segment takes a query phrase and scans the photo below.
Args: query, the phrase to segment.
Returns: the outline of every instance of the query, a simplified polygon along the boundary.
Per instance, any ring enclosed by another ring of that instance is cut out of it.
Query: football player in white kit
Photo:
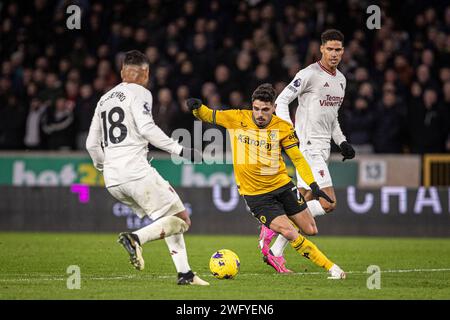
[[[184,147],[166,135],[154,122],[152,115],[152,95],[146,88],[149,78],[149,63],[145,55],[138,51],[134,50],[126,53],[121,72],[122,83],[116,86],[101,97],[97,105],[92,121],[86,143],[86,147],[96,168],[103,172],[106,188],[112,196],[128,206],[140,217],[149,216],[154,222],[134,232],[124,232],[119,235],[118,241],[130,255],[130,263],[138,270],[144,269],[144,260],[142,254],[142,245],[147,242],[164,238],[178,273],[178,284],[208,285],[209,283],[201,279],[193,273],[189,265],[183,233],[187,231],[191,223],[189,216],[178,195],[166,180],[148,163],[147,156],[149,143],[165,151],[179,155],[192,160],[201,156],[198,151]]]
[[[295,116],[295,128],[300,144],[300,148],[311,168],[315,179],[320,187],[333,201],[332,203],[318,199],[314,199],[309,186],[305,184],[297,173],[297,188],[306,200],[311,213],[311,224],[315,224],[313,217],[322,215],[334,210],[336,205],[336,198],[327,164],[330,156],[331,138],[340,148],[344,160],[354,158],[355,152],[342,132],[338,119],[338,111],[344,98],[346,85],[346,78],[337,68],[344,52],[344,36],[339,30],[331,29],[322,33],[320,50],[322,55],[320,60],[299,71],[291,82],[284,89],[276,100],[276,115],[292,124],[289,111],[289,104],[297,97],[298,105]],[[288,241],[280,235],[268,251],[268,247],[274,235],[273,231],[262,226],[260,237],[260,247],[263,253],[267,252],[275,257],[281,257]],[[290,272],[284,265],[276,266],[270,263],[270,257],[264,256],[264,260],[279,272]],[[317,226],[315,231],[312,235],[317,233]]]

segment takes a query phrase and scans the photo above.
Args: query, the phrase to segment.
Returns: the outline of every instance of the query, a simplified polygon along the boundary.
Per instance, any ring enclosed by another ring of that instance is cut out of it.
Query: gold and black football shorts
[[[266,226],[269,227],[272,220],[279,216],[283,215],[292,216],[308,208],[306,202],[301,194],[297,191],[297,187],[290,181],[288,184],[268,193],[259,195],[244,195],[243,197],[253,216]]]

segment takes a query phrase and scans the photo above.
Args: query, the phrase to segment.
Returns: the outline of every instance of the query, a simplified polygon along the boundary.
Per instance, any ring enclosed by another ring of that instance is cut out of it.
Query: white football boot
[[[201,278],[191,271],[186,272],[188,273],[178,273],[178,285],[194,285],[207,286],[210,284],[209,283],[201,279]]]
[[[328,271],[330,275],[327,279],[331,279],[338,280],[347,278],[345,273],[338,265],[334,264],[333,265]]]

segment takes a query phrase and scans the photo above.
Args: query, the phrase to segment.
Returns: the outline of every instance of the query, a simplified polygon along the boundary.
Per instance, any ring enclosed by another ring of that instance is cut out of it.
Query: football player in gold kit
[[[252,95],[252,110],[213,110],[204,105],[201,100],[193,98],[187,99],[187,104],[197,118],[203,121],[219,125],[227,129],[231,138],[234,170],[235,177],[239,192],[244,198],[254,217],[270,229],[284,236],[298,253],[329,272],[332,279],[342,279],[346,277],[343,270],[327,258],[313,243],[300,234],[300,230],[305,234],[315,234],[316,226],[313,218],[302,196],[298,197],[296,187],[288,175],[281,151],[284,150],[292,161],[303,180],[309,184],[315,198],[321,197],[330,202],[332,201],[318,186],[315,181],[309,165],[298,148],[298,139],[291,124],[274,115],[274,105],[276,94],[272,85],[266,83],[259,86]],[[284,261],[277,261],[282,265]]]

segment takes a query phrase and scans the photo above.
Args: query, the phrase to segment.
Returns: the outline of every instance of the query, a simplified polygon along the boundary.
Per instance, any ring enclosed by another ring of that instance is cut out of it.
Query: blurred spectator
[[[409,64],[405,56],[401,55],[399,55],[395,57],[394,63],[394,67],[400,81],[404,86],[408,86],[410,85],[412,80],[413,80],[414,72],[412,68]]]
[[[316,62],[320,60],[321,56],[320,47],[320,42],[316,40],[309,42],[309,46],[305,61],[305,65],[308,65]]]
[[[242,90],[247,91],[249,90],[249,83],[251,79],[252,75],[252,57],[248,52],[244,51],[240,51],[236,59],[236,64],[234,72],[236,86]]]
[[[188,130],[192,132],[195,118],[189,108],[187,107],[186,102],[187,98],[191,97],[191,95],[188,86],[184,85],[178,87],[176,93],[176,102],[178,110],[174,117],[173,124],[173,128],[183,128]]]
[[[245,107],[244,99],[242,93],[239,91],[236,90],[232,92],[231,91],[229,99],[230,103],[230,108],[237,109],[241,109]]]
[[[40,94],[40,98],[45,102],[50,103],[54,103],[57,97],[62,95],[63,94],[63,90],[62,85],[57,76],[55,73],[48,73],[45,80],[45,86],[43,90],[41,90]]]
[[[196,72],[204,77],[209,78],[212,76],[211,71],[214,65],[213,59],[214,55],[212,51],[208,47],[207,39],[205,35],[201,33],[194,35],[193,40],[193,46],[191,55],[191,60],[193,64],[194,68]]]
[[[403,115],[400,111],[400,107],[397,103],[395,94],[391,92],[387,92],[383,94],[382,102],[375,116],[375,130],[373,138],[374,150],[378,153],[401,153],[405,137],[404,132],[405,120]]]
[[[373,153],[372,137],[375,125],[375,118],[373,113],[370,109],[368,99],[361,96],[358,96],[355,101],[354,107],[346,112],[343,125],[349,133],[347,136],[348,141],[352,144],[358,153]]]
[[[194,70],[191,61],[187,60],[186,60],[181,63],[180,71],[177,73],[177,77],[175,78],[174,85],[179,86],[183,85],[187,85],[190,91],[190,92],[195,93],[199,92],[201,84],[202,81]]]
[[[377,85],[381,85],[383,81],[384,77],[384,72],[387,66],[387,59],[386,54],[382,51],[376,51],[374,57],[374,64],[371,72],[372,74],[373,79],[376,81]]]
[[[215,82],[217,86],[217,91],[220,96],[221,100],[225,103],[223,104],[229,104],[229,96],[231,92],[235,89],[235,85],[230,77],[230,71],[228,67],[222,64],[215,69]]]
[[[304,57],[306,56],[308,47],[309,45],[309,40],[308,29],[306,24],[304,21],[301,21],[297,22],[293,30],[293,32],[290,32],[288,36],[288,42],[294,44],[299,55],[299,56]]]
[[[298,55],[297,54],[295,46],[292,45],[292,44],[288,44],[283,47],[283,57],[281,61],[282,67],[287,70],[297,63],[298,63],[299,59]],[[312,55],[312,50],[309,50],[310,55]],[[309,59],[311,62],[312,58],[307,58],[307,62]],[[315,43],[317,42],[312,42]]]
[[[444,95],[443,101],[441,103],[441,109],[446,110],[447,116],[447,133],[446,148],[446,152],[450,152],[450,80],[448,80],[444,83],[443,87],[443,91]],[[450,10],[448,10],[449,15],[450,17]]]
[[[224,105],[224,104],[221,100],[221,95],[217,93],[212,93],[212,94],[208,96],[207,103],[208,106],[212,109],[220,110]]]
[[[178,112],[178,108],[176,104],[173,99],[171,91],[167,88],[163,88],[158,91],[157,98],[153,105],[153,114],[156,124],[168,135],[175,129],[173,126],[174,119]]]
[[[217,94],[217,89],[216,85],[212,82],[207,82],[205,83],[204,83],[201,89],[201,94],[202,100],[209,100],[209,97],[213,95],[213,94]]]
[[[155,93],[159,91],[160,89],[165,88],[170,86],[170,81],[169,77],[170,71],[168,66],[166,65],[162,65],[155,68],[157,69],[153,71],[155,75],[155,77],[152,82],[151,80],[150,83],[150,87],[151,91]]]
[[[411,140],[411,151],[414,153],[440,153],[445,151],[449,130],[449,120],[448,110],[442,105],[438,105],[438,96],[436,91],[432,89],[426,89],[423,94],[423,100],[412,105],[408,123]]]
[[[416,73],[416,77],[419,84],[421,85],[422,89],[424,89],[432,87],[436,87],[436,82],[435,80],[431,78],[430,73],[429,67],[423,64],[419,66],[418,67]]]
[[[25,135],[24,140],[24,144],[27,149],[34,150],[42,149],[44,147],[42,139],[41,121],[43,113],[47,110],[48,105],[44,103],[38,98],[33,98],[30,104],[30,109],[26,121]]]
[[[85,84],[81,86],[79,99],[77,101],[75,108],[75,116],[77,127],[76,148],[80,150],[84,150],[87,136],[97,103],[101,96],[95,94],[93,88],[90,84]]]
[[[250,83],[250,91],[252,92],[260,85],[264,83],[270,83],[273,81],[272,80],[268,66],[264,64],[258,64],[256,68],[254,75]]]
[[[0,149],[10,149],[17,150],[23,148],[23,142],[26,114],[26,110],[14,95],[8,95],[0,99]]]
[[[358,96],[364,98],[371,107],[374,102],[375,102],[375,94],[373,86],[370,82],[364,82],[359,86],[358,95]]]
[[[56,98],[55,104],[47,109],[42,118],[42,129],[45,134],[46,143],[48,148],[52,150],[69,150],[74,149],[75,141],[74,107],[74,104],[63,97]]]

